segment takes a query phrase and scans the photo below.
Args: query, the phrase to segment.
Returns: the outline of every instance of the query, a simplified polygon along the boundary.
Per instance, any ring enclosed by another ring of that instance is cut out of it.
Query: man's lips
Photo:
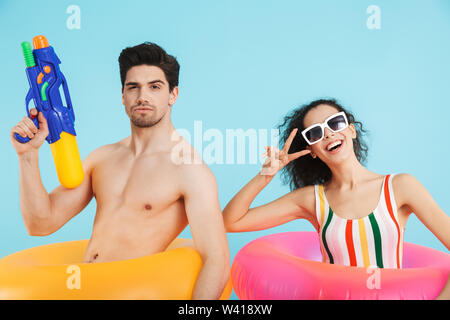
[[[151,108],[143,107],[138,107],[134,109],[133,108],[133,112],[145,112],[152,111],[152,109]]]

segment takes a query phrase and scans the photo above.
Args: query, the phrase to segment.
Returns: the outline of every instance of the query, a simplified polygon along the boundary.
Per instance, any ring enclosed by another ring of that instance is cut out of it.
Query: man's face
[[[122,97],[122,102],[126,109],[127,114],[134,125],[141,128],[150,127],[156,124],[165,116],[169,109],[175,102],[178,95],[178,87],[173,88],[172,92],[169,91],[169,85],[164,73],[158,66],[139,65],[129,69],[127,73],[124,85]]]

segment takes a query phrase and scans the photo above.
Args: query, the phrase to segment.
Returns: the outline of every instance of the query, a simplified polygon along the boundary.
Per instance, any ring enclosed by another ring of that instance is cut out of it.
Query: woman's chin
[[[325,155],[326,161],[323,161],[330,165],[340,164],[350,159],[351,153],[344,146],[339,148],[339,150],[327,151],[326,151]]]

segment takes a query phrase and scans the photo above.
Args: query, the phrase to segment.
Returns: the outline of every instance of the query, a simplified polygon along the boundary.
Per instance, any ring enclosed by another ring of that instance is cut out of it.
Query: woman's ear
[[[357,134],[356,129],[353,123],[352,122],[349,126],[350,129],[352,134],[352,139],[356,139],[357,138]]]
[[[310,155],[315,159],[317,156],[312,150],[311,146],[307,145],[309,146],[306,146],[306,150],[309,150],[310,151]]]

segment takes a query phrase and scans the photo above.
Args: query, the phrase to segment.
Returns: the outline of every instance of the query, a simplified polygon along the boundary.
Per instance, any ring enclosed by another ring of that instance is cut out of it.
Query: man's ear
[[[178,97],[179,91],[179,90],[178,86],[175,86],[170,93],[169,100],[169,105],[172,106],[176,101]]]

